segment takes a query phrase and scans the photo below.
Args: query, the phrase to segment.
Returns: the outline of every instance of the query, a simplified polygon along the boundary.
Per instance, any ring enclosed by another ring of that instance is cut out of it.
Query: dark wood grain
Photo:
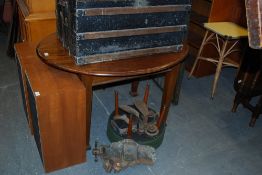
[[[208,22],[233,22],[244,27],[246,27],[246,19],[245,0],[229,0],[231,1],[225,0],[213,0],[209,17]]]

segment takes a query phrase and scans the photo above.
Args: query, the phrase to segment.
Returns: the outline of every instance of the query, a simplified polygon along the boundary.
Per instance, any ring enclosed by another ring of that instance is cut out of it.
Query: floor
[[[210,99],[211,87],[213,76],[197,79],[193,78],[188,80],[185,75],[182,85],[179,103],[177,106],[172,105],[169,112],[166,131],[164,140],[162,144],[157,150],[157,160],[153,166],[138,165],[127,169],[118,174],[131,175],[135,174],[144,175],[245,175],[262,175],[262,138],[260,134],[262,133],[262,119],[258,120],[254,128],[249,128],[248,125],[251,113],[240,105],[236,113],[230,111],[235,93],[232,84],[236,70],[232,69],[224,69],[220,78],[218,85],[217,92],[213,100]],[[5,53],[6,36],[0,32],[0,139],[0,174],[7,175],[23,175],[44,174],[44,172],[34,139],[30,134],[27,124],[25,114],[23,110],[15,61],[7,57]],[[101,143],[109,143],[106,134],[106,126],[107,118],[113,110],[114,106],[113,95],[114,90],[119,90],[119,100],[121,104],[129,104],[134,100],[128,95],[130,84],[126,84],[95,90],[94,92],[91,135],[91,144],[93,145],[96,138]],[[87,151],[88,162],[50,173],[50,175],[101,175],[106,174],[102,166],[101,161],[95,163],[91,152]],[[149,102],[151,107],[156,110],[159,110],[161,90],[150,80],[150,93]],[[146,83],[142,81],[139,91],[142,95]]]

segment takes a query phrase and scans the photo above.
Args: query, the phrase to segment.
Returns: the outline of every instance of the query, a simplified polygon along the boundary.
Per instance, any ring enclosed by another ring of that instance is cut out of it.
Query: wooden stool
[[[222,67],[226,66],[230,66],[238,68],[239,67],[239,63],[233,60],[228,58],[228,56],[234,52],[240,51],[234,47],[239,43],[240,38],[247,37],[247,30],[244,28],[236,24],[229,22],[215,22],[213,23],[205,23],[204,26],[206,28],[206,32],[198,53],[195,61],[188,77],[190,78],[194,72],[194,71],[199,60],[203,60],[214,63],[217,66],[213,83],[212,91],[211,96],[213,99],[216,88],[218,80]],[[205,46],[208,46],[206,45],[211,45],[215,48],[218,53],[218,58],[204,57],[202,56],[202,52]],[[228,42],[233,42],[231,43]]]
[[[239,104],[241,104],[252,112],[252,116],[250,121],[249,126],[254,127],[255,123],[262,111],[262,50],[247,49],[246,56],[245,56],[238,73],[234,83],[234,87],[236,91],[237,92],[234,100],[234,104],[231,112],[235,112]],[[256,105],[252,105],[250,102],[253,97],[258,97],[256,96],[260,96]]]

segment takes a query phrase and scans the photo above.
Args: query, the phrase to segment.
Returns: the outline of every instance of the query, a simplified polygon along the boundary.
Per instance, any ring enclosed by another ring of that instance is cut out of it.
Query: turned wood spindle
[[[161,111],[160,110],[160,115],[157,121],[157,124],[156,125],[159,130],[161,126],[164,119],[164,115],[166,110],[166,108],[164,105]]]
[[[148,103],[149,91],[149,84],[147,81],[147,83],[144,95],[144,99],[143,100],[146,105]]]
[[[131,89],[130,94],[133,98],[134,97],[138,96],[138,89],[139,81],[137,80],[133,81],[131,84]]]
[[[130,115],[128,126],[127,138],[129,138],[129,140],[132,136],[132,129],[133,121],[133,117],[134,116]]]
[[[115,116],[118,116],[119,115],[119,111],[118,98],[118,93],[119,92],[115,91]]]

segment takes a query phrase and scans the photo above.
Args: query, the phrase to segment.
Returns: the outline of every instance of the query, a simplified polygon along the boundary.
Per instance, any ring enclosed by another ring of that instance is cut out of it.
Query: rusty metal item
[[[139,112],[133,108],[127,105],[120,105],[119,108],[125,112],[129,114],[131,114],[137,117],[138,119],[139,117]]]
[[[134,103],[135,107],[140,111],[138,112],[141,112],[143,116],[148,116],[149,114],[148,106],[147,106],[145,102],[140,100],[136,100]]]
[[[148,124],[146,127],[145,133],[149,136],[153,137],[154,136],[158,135],[159,134],[159,130],[157,126],[154,124]]]
[[[127,136],[124,138],[131,138],[132,134],[132,133],[140,135],[144,134],[150,137],[156,136],[159,132],[159,128],[161,127],[156,125],[157,124],[157,118],[161,118],[158,113],[148,108],[147,101],[148,101],[149,91],[149,84],[147,83],[145,92],[143,100],[136,100],[132,106],[124,105],[122,105],[118,106],[118,94],[115,90],[115,111],[113,115],[113,120],[111,121],[111,125],[116,132],[118,132],[118,134],[122,136]],[[121,110],[121,114],[123,114],[124,115],[120,115],[118,109],[120,108]],[[158,122],[162,122],[163,119],[158,119],[159,121]],[[163,117],[164,112],[161,116]],[[121,120],[123,121],[118,121]]]
[[[109,145],[99,145],[99,147],[97,142],[95,143],[95,147],[92,151],[92,153],[95,157],[95,161],[99,156],[103,162],[103,166],[105,170],[105,171],[109,173],[113,171],[115,172],[119,172],[122,170],[135,165],[140,164],[153,165],[156,160],[156,155],[155,150],[153,147],[142,145],[137,144],[134,140],[130,139],[125,139],[123,140],[118,142],[114,142]]]
[[[124,114],[125,115],[120,115],[119,112],[118,97],[118,93],[119,92],[115,91],[115,111],[114,120],[121,120],[126,121],[124,122],[128,124],[129,122],[129,118]]]
[[[121,135],[122,136],[127,134],[127,128],[120,128],[116,122],[115,120],[111,120],[111,125],[114,129],[115,130],[120,134],[118,135]]]

